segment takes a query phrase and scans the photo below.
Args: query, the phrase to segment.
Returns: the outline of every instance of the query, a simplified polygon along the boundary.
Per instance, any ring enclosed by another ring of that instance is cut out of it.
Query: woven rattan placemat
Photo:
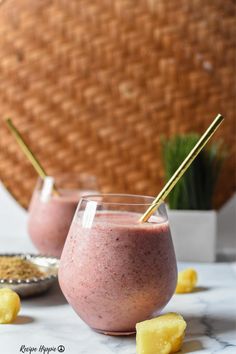
[[[102,191],[139,193],[153,195],[159,191],[163,182],[163,172],[160,154],[160,135],[170,136],[178,132],[203,131],[219,111],[227,118],[216,138],[223,137],[229,150],[229,156],[222,175],[216,198],[216,206],[220,205],[231,195],[235,188],[235,102],[235,2],[218,0],[112,0],[28,1],[6,0],[0,6],[0,178],[8,189],[22,205],[27,206],[36,178],[35,174],[4,125],[3,118],[10,115],[50,175],[62,171],[85,171],[96,174]]]

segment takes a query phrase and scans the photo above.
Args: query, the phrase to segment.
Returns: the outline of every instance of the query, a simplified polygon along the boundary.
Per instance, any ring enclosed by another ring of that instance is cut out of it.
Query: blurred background
[[[195,168],[196,177],[190,184],[191,195],[200,195],[200,201],[196,203],[192,200],[179,199],[189,182],[174,195],[172,209],[220,209],[226,204],[230,211],[225,222],[232,231],[234,227],[236,171],[235,155],[236,143],[235,91],[236,86],[235,75],[235,2],[231,0],[196,0],[192,1],[184,0],[93,0],[52,1],[48,0],[28,1],[5,0],[0,3],[0,103],[1,110],[0,125],[0,180],[21,206],[27,209],[37,175],[25,158],[4,124],[4,118],[11,117],[34,152],[51,176],[64,171],[90,173],[96,176],[100,192],[120,192],[153,195],[158,193],[179,159],[186,153],[181,146],[191,146],[194,140],[192,134],[201,134],[219,112],[225,116],[225,120],[213,139],[212,149]],[[209,192],[208,202],[202,203],[203,197]]]

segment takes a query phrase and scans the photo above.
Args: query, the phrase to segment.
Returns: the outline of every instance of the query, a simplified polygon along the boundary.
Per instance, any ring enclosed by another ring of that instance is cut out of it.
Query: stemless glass
[[[59,283],[64,294],[70,304],[76,312],[90,327],[99,332],[112,335],[127,335],[135,332],[135,323],[152,317],[154,313],[160,312],[170,299],[175,291],[177,276],[176,260],[167,217],[165,205],[161,205],[147,223],[140,223],[139,218],[153,201],[152,197],[129,195],[102,194],[98,195],[83,196],[80,201],[71,226],[62,254],[59,269]]]
[[[36,248],[42,253],[58,257],[60,257],[64,244],[67,235],[77,206],[80,198],[83,194],[94,193],[98,193],[97,188],[96,179],[94,176],[83,173],[78,174],[67,173],[55,176],[55,184],[59,193],[57,196],[51,189],[45,200],[42,193],[44,182],[40,177],[38,180],[31,201],[29,208],[28,227],[28,231],[31,239]]]

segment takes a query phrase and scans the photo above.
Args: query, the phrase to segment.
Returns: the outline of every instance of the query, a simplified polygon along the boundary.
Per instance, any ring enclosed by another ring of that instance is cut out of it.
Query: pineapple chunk
[[[190,268],[188,268],[178,273],[178,278],[176,290],[175,292],[178,294],[183,293],[191,293],[196,286],[197,282],[197,273],[194,269]]]
[[[17,293],[8,288],[1,288],[0,291],[0,324],[5,324],[14,322],[20,309],[20,299]]]
[[[186,324],[182,316],[176,313],[169,313],[153,319],[144,321],[136,324],[136,344],[137,354],[165,354],[174,353],[180,350],[183,341]]]

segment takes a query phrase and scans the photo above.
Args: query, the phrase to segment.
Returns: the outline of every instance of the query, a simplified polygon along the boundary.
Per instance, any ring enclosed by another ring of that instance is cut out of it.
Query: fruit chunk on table
[[[137,354],[166,354],[178,352],[180,350],[184,336],[184,332],[186,328],[186,323],[182,316],[176,313],[169,313],[153,319],[144,321],[136,324],[136,329],[137,333],[136,338],[136,344]]]
[[[17,293],[8,288],[1,288],[0,291],[0,324],[5,324],[14,322],[20,310],[20,299]]]
[[[183,293],[189,293],[193,291],[196,286],[197,282],[197,273],[194,269],[190,268],[188,268],[178,273],[178,278],[176,290],[175,292],[178,294]]]

